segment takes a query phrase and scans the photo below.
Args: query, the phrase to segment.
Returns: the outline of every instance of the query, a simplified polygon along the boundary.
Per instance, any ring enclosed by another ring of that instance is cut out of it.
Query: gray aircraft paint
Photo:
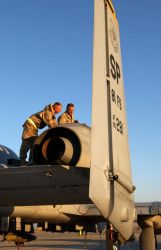
[[[104,217],[108,219],[125,239],[128,239],[132,233],[133,226],[133,222],[135,218],[135,213],[133,193],[134,190],[132,181],[128,141],[128,134],[126,118],[126,113],[122,67],[119,33],[119,26],[110,1],[106,1],[94,0],[94,6],[95,10],[94,17],[94,28],[93,71],[92,109],[92,122],[91,145],[91,159],[90,182],[90,197],[99,210],[100,210]]]

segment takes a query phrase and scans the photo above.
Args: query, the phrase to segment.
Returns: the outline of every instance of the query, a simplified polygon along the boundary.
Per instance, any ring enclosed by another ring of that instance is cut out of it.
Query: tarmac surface
[[[31,242],[25,243],[25,246],[18,248],[21,250],[62,250],[66,249],[71,250],[75,250],[79,249],[84,250],[84,237],[77,236],[79,235],[75,233],[53,233],[55,234],[44,232],[37,232],[36,235],[37,236],[37,240]],[[100,235],[96,233],[90,233],[87,235],[87,239],[86,248],[88,250],[106,250],[105,237],[104,235]],[[138,240],[134,241],[136,242],[129,242],[125,244],[126,245],[120,247],[120,250],[139,250],[139,247]],[[0,250],[17,250],[17,248],[14,243],[15,242],[10,242],[4,241],[6,242],[0,243]],[[159,236],[158,239],[158,246],[157,250],[161,250],[161,236]]]

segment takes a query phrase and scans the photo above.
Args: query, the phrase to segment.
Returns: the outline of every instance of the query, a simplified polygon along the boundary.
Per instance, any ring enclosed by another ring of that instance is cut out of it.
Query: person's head
[[[66,111],[69,115],[73,115],[74,113],[74,108],[75,108],[73,103],[69,103],[68,105],[67,103]]]
[[[53,105],[54,113],[56,114],[60,112],[61,112],[62,108],[62,104],[58,102],[55,102]]]

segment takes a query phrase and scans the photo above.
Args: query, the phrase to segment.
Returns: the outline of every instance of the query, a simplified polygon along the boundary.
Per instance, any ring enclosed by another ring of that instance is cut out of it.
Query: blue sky
[[[91,93],[92,71],[92,50],[93,28],[93,0],[23,0],[0,0],[0,84],[1,88],[0,109],[1,114],[0,133],[0,143],[6,145],[18,153],[21,142],[22,124],[28,116],[42,109],[47,104],[57,101],[63,102],[64,107],[69,102],[74,102],[76,106],[75,117],[82,123],[91,124]],[[161,200],[160,190],[161,184],[161,0],[138,0],[134,1],[124,0],[113,0],[120,26],[123,66],[129,134],[129,141],[134,182],[137,187],[135,195],[137,201],[146,201]]]

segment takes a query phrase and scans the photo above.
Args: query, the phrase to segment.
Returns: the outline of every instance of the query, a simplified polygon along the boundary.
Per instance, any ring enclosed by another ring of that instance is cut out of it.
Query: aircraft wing
[[[88,175],[89,169],[75,168],[67,166],[55,165],[41,165],[39,166],[29,166],[19,167],[0,169],[0,206],[31,205],[35,205],[60,204],[87,204],[92,203],[88,197],[89,183]]]

